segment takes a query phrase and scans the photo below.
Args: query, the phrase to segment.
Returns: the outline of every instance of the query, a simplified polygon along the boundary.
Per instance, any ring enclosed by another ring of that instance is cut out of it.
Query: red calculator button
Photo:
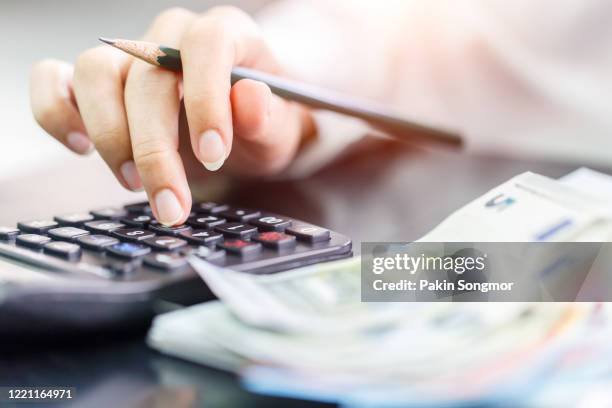
[[[287,249],[295,247],[297,237],[280,232],[272,231],[269,232],[263,232],[256,236],[251,239],[254,241],[259,242],[266,247],[282,250],[280,249]]]
[[[261,244],[256,242],[246,241],[239,239],[230,239],[218,244],[217,243],[218,248],[226,250],[229,253],[241,256],[249,256],[260,252],[261,248]]]

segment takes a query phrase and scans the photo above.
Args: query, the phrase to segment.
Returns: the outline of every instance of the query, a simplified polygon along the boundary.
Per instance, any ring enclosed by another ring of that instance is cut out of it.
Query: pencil
[[[233,67],[230,79],[232,85],[241,79],[250,79],[260,81],[268,85],[273,93],[286,99],[302,103],[313,108],[333,111],[342,114],[351,116],[364,120],[374,127],[384,132],[392,138],[413,143],[427,143],[431,142],[458,148],[462,146],[462,139],[458,133],[454,131],[414,122],[401,117],[387,108],[373,102],[360,100],[335,92],[244,67]],[[117,39],[100,38],[101,41],[151,64],[177,72],[182,70],[180,51],[176,49],[148,42]]]

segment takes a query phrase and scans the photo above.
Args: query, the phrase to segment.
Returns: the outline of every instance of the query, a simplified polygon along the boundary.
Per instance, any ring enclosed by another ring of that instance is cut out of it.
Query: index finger
[[[134,61],[126,82],[125,101],[129,122],[134,160],[156,217],[164,225],[174,225],[184,222],[191,209],[191,197],[182,161],[178,150],[178,128],[180,105],[179,83],[180,79],[175,73],[157,68],[141,61]],[[159,15],[145,37],[149,40],[175,46],[180,39],[184,28],[193,17],[193,13],[180,9],[171,9]]]

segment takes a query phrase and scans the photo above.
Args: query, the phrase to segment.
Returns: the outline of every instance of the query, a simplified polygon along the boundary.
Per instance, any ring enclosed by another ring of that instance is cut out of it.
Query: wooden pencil
[[[230,79],[232,84],[243,79],[250,79],[260,81],[268,85],[273,93],[284,98],[304,104],[313,108],[328,110],[362,119],[377,129],[381,130],[395,139],[410,142],[431,142],[457,148],[462,146],[462,139],[458,133],[454,131],[430,126],[404,119],[387,108],[378,104],[353,98],[318,87],[280,77],[256,70],[243,67],[233,67]],[[148,42],[117,39],[100,38],[101,41],[149,63],[179,73],[182,69],[180,50]]]

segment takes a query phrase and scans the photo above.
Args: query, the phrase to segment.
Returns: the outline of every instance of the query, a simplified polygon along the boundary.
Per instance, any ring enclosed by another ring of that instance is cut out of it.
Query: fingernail
[[[80,132],[70,132],[67,137],[67,142],[70,148],[77,153],[81,154],[85,154],[90,153],[93,149],[93,145],[87,136]]]
[[[172,226],[178,223],[183,217],[183,210],[175,194],[169,189],[163,189],[157,193],[155,197],[156,208],[159,222],[165,225]]]
[[[120,171],[129,188],[134,191],[141,191],[143,188],[142,182],[134,162],[130,160],[123,163],[120,168]]]
[[[226,149],[220,134],[214,130],[207,130],[201,134],[199,141],[199,149],[200,159],[207,170],[216,171],[222,166],[226,158]]]

